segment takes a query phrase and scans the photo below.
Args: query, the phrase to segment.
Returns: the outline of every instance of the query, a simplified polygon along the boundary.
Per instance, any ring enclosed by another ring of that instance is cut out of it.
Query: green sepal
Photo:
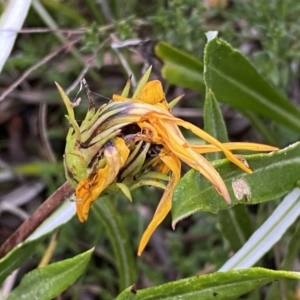
[[[141,92],[148,80],[150,76],[152,68],[152,66],[150,66],[145,73],[139,82],[137,87],[132,97],[133,100],[137,100],[138,98],[138,96]]]

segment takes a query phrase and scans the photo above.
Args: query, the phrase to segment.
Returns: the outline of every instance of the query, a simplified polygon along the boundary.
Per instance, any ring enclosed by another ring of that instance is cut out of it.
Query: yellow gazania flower
[[[141,239],[138,250],[138,256],[142,253],[151,235],[156,228],[164,219],[171,209],[173,192],[175,187],[180,179],[181,164],[180,160],[197,170],[211,182],[219,193],[223,196],[227,203],[230,203],[230,197],[227,189],[222,179],[218,173],[214,168],[200,153],[204,153],[216,151],[223,151],[227,158],[247,173],[251,173],[253,171],[234,155],[229,151],[239,149],[257,151],[272,151],[278,149],[270,146],[250,143],[228,143],[222,144],[202,130],[188,122],[182,120],[171,115],[168,108],[162,88],[161,83],[156,80],[151,81],[144,85],[139,94],[135,95],[132,100],[135,102],[134,108],[130,109],[129,114],[133,114],[136,110],[144,113],[140,115],[140,119],[137,123],[144,134],[144,139],[150,141],[155,144],[163,145],[163,148],[159,154],[161,169],[166,174],[171,172],[171,177],[167,187],[159,203],[152,220],[148,226]],[[212,145],[190,145],[185,139],[177,126],[181,126],[192,131],[196,135]],[[113,100],[125,102],[131,99],[122,96],[113,95]]]
[[[215,168],[200,154],[217,151],[222,151],[229,160],[249,174],[253,171],[234,155],[231,150],[273,151],[278,149],[270,146],[250,143],[221,143],[199,128],[172,115],[170,109],[181,97],[176,98],[169,105],[165,98],[161,83],[157,80],[147,82],[150,74],[151,68],[144,75],[132,97],[128,98],[130,84],[128,80],[122,95],[113,95],[113,101],[97,110],[92,106],[80,128],[75,120],[73,110],[69,103],[69,100],[59,86],[59,90],[68,110],[69,115],[68,119],[72,126],[68,134],[65,159],[65,168],[68,181],[75,187],[76,206],[78,218],[82,222],[87,219],[91,204],[106,190],[117,187],[131,200],[130,190],[142,185],[151,185],[166,189],[165,190],[152,219],[141,239],[138,250],[138,256],[142,253],[152,233],[163,220],[171,209],[173,192],[180,179],[182,161],[198,171],[209,180],[229,204],[230,198],[227,188]],[[179,126],[186,128],[211,145],[193,145],[188,143],[180,131]],[[156,146],[160,149],[153,157],[147,158],[151,149]],[[162,185],[158,180],[168,180],[167,186]]]

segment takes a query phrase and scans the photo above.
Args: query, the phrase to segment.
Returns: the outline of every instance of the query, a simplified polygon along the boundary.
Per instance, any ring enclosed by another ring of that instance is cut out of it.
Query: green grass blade
[[[30,272],[24,276],[20,284],[9,296],[7,300],[20,300],[18,299],[29,300],[35,299],[44,300],[49,300],[61,294],[69,286],[84,272],[92,254],[93,249],[85,252],[72,258],[48,265]]]
[[[295,272],[277,271],[269,270],[261,268],[253,268],[249,269],[225,272],[216,272],[211,274],[187,278],[179,281],[172,282],[158,286],[140,290],[136,290],[131,287],[122,292],[116,299],[119,300],[154,300],[158,299],[163,300],[194,300],[203,299],[207,300],[226,299],[234,299],[271,282],[283,278],[296,279],[300,280],[300,274]]]
[[[111,243],[115,258],[116,262],[116,266],[119,276],[119,285],[121,291],[126,287],[135,282],[136,276],[136,272],[132,248],[130,244],[129,238],[127,233],[122,223],[121,219],[119,215],[115,209],[112,202],[107,198],[102,198],[95,202],[95,203],[92,207],[96,215],[98,220],[103,224],[105,228]]]
[[[228,241],[233,251],[237,251],[248,239],[252,232],[252,224],[246,207],[244,206],[238,205],[230,209],[219,211],[217,215],[219,226],[224,238]],[[228,142],[227,130],[225,124],[219,105],[210,89],[206,93],[204,108],[204,130],[208,133],[216,138],[221,142]],[[208,160],[216,160],[224,157],[223,153],[220,152],[216,153],[205,154]]]

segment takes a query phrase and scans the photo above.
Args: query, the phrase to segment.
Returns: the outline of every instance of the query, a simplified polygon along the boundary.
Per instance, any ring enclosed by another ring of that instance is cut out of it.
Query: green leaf
[[[206,92],[206,95],[204,105],[204,129],[207,133],[211,135],[223,143],[228,142],[228,138],[226,126],[219,106],[212,91],[208,89]],[[206,154],[206,158],[209,160],[214,160],[219,159],[224,157],[221,152],[216,152],[214,153]]]
[[[127,288],[120,294],[119,294],[117,298],[114,299],[117,300],[132,300],[137,299],[137,293],[135,284]]]
[[[132,248],[130,244],[129,238],[124,226],[119,215],[115,209],[113,204],[110,199],[106,198],[100,198],[92,207],[97,216],[98,220],[103,223],[111,243],[114,254],[116,261],[116,265],[119,276],[119,283],[120,291],[134,282],[136,278],[136,269],[133,254]]]
[[[35,253],[35,249],[38,244],[49,234],[70,220],[75,214],[75,207],[73,203],[66,201],[29,236],[24,242],[20,244],[11,251],[4,257],[0,261],[0,284],[4,281],[7,276],[25,262],[27,258],[31,257]]]
[[[198,59],[183,51],[177,49],[164,42],[159,42],[155,47],[155,52],[158,57],[162,60],[164,64],[161,71],[163,76],[169,83],[180,86],[196,90],[202,93],[206,92],[205,91],[205,86],[203,80],[203,63]]]
[[[26,260],[27,258],[32,256],[37,246],[43,239],[39,239],[28,243],[20,244],[20,245],[16,247],[0,260],[0,284],[16,269],[22,265]]]
[[[134,299],[153,300],[160,299],[177,300],[182,299],[186,300],[203,299],[207,300],[230,299],[234,299],[271,282],[283,278],[296,279],[300,280],[300,274],[295,272],[276,271],[260,268],[248,269],[225,272],[216,272],[211,274],[193,277],[165,284],[155,287],[135,291],[129,288],[122,292],[116,299],[119,300],[129,300]]]
[[[236,252],[245,243],[252,233],[252,224],[246,207],[244,206],[238,205],[229,210],[219,211],[217,215],[218,220],[223,237],[229,242],[232,250]],[[219,105],[214,96],[211,90],[207,90],[204,106],[204,130],[208,133],[216,138],[221,142],[227,142],[228,140],[227,132],[225,124]],[[210,160],[223,158],[223,156],[221,152],[216,153],[206,154],[206,158]]]
[[[253,231],[253,227],[247,208],[243,205],[237,205],[227,210],[218,211],[217,216],[220,227],[220,230],[229,243],[231,248],[234,252],[238,251],[244,244],[251,235]]]
[[[70,259],[68,259],[55,263],[46,266],[32,271],[24,276],[20,284],[9,296],[7,300],[20,300],[18,299],[29,300],[35,299],[44,300],[42,299],[48,300],[54,298],[65,290],[83,273],[90,259],[93,249],[85,252]]]
[[[232,202],[231,206],[239,203],[250,204],[258,203],[274,199],[283,195],[294,188],[298,183],[300,176],[298,170],[300,167],[300,143],[298,142],[284,149],[267,154],[257,154],[244,157],[253,170],[252,174],[245,173],[226,159],[211,162],[223,179],[227,187],[231,197]],[[191,170],[184,176],[176,187],[174,192],[172,208],[173,226],[180,220],[198,211],[209,211],[215,213],[222,209],[226,209],[230,207],[218,193],[212,185],[198,172]],[[238,186],[245,194],[238,195]],[[232,187],[234,186],[237,195],[235,195]],[[241,199],[239,201],[236,196]]]
[[[226,103],[233,107],[242,110],[250,110],[260,115],[268,117],[300,133],[300,111],[290,103],[282,96],[261,76],[244,56],[238,51],[234,49],[222,39],[216,38],[211,38],[208,42],[205,48],[204,61],[204,76],[207,88],[211,89],[218,101]]]

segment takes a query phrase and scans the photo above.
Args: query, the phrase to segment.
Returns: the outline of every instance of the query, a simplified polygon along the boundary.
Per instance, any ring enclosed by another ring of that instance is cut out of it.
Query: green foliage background
[[[2,167],[2,175],[11,170],[22,176],[22,180],[14,177],[1,186],[0,195],[4,202],[10,193],[26,183],[43,182],[45,188],[19,207],[29,215],[38,207],[43,199],[57,189],[65,180],[62,162],[65,139],[68,128],[63,104],[55,88],[54,80],[64,87],[72,86],[79,74],[83,74],[95,96],[97,104],[105,103],[112,93],[120,92],[128,76],[128,70],[139,79],[145,61],[154,65],[154,77],[162,78],[169,99],[183,90],[173,85],[184,86],[186,95],[179,105],[179,109],[197,111],[195,116],[178,116],[203,127],[202,109],[205,97],[205,86],[211,88],[218,101],[222,102],[221,108],[227,125],[238,112],[232,108],[228,113],[228,103],[235,107],[230,100],[224,99],[202,73],[207,31],[217,30],[221,38],[225,40],[233,47],[242,51],[278,98],[279,111],[292,106],[291,115],[297,120],[300,87],[299,83],[300,33],[298,17],[300,12],[300,4],[292,0],[220,1],[221,5],[213,5],[214,1],[181,0],[151,1],[146,4],[141,1],[101,1],[101,5],[94,0],[72,1],[39,0],[33,3],[11,54],[1,74],[0,82],[1,94],[30,68],[55,50],[75,39],[80,39],[72,49],[68,46],[47,63],[33,70],[0,104],[2,115],[0,119],[0,157],[9,167]],[[124,289],[135,282],[138,289],[160,285],[168,282],[218,270],[241,245],[233,243],[222,227],[222,213],[215,215],[208,212],[196,213],[178,223],[175,231],[171,230],[171,216],[166,220],[153,236],[145,253],[138,259],[135,254],[140,236],[148,223],[162,193],[154,189],[142,188],[133,192],[134,203],[130,203],[120,195],[113,196],[97,205],[86,223],[81,225],[75,217],[61,228],[52,262],[58,262],[74,256],[73,264],[77,264],[76,255],[96,247],[82,277],[62,295],[63,299],[84,299],[85,293],[96,299],[113,299]],[[270,115],[252,111],[248,107],[240,110],[246,118],[247,126],[242,130],[228,130],[229,139],[237,141],[248,140],[273,144],[281,148],[299,140],[299,123],[289,127],[290,118]],[[293,270],[299,249],[296,237],[300,234],[296,221],[276,246],[256,264],[264,268]],[[247,238],[264,222],[281,201],[282,192],[274,201],[249,206],[243,211],[249,219],[245,229]],[[16,286],[25,274],[36,267],[47,248],[49,235],[28,247],[24,254],[23,263],[16,280]],[[242,299],[272,299],[284,293],[288,299],[295,299],[296,283],[288,281],[268,289],[257,290],[246,295]],[[22,220],[17,214],[2,211],[1,222],[1,243],[15,230]],[[141,48],[132,47],[111,48],[112,42],[125,41],[138,38],[143,40],[149,39],[159,42]],[[187,52],[184,63],[172,60],[179,54],[169,53],[168,45]],[[82,103],[77,109],[78,120],[84,117],[87,107],[85,96],[81,91]],[[268,272],[266,283],[278,278],[293,277],[290,275],[274,275]],[[117,232],[121,232],[125,242],[124,249],[118,248]],[[71,100],[76,97],[79,86],[77,81],[70,94]],[[47,112],[43,120],[41,103],[47,103]],[[116,223],[105,222],[108,211]],[[1,3],[0,8],[3,13],[6,3]],[[269,110],[276,102],[269,101]],[[125,290],[123,299],[130,299]],[[180,76],[180,71],[191,76]],[[49,29],[39,33],[38,28]],[[299,166],[295,164],[292,176]],[[285,253],[291,253],[286,262]],[[290,103],[282,104],[288,98]],[[44,142],[49,141],[50,149]],[[184,65],[190,59],[192,63]]]

